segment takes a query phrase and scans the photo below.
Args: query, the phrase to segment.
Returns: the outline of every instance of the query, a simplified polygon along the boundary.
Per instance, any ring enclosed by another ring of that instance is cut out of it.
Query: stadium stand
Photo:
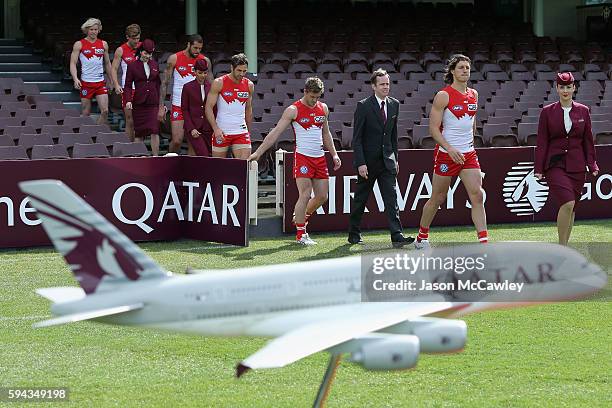
[[[351,149],[353,112],[359,100],[370,95],[369,73],[378,66],[387,69],[392,80],[391,94],[400,100],[399,143],[401,148],[432,148],[434,144],[429,134],[427,118],[435,92],[443,87],[442,73],[446,59],[454,53],[461,52],[473,58],[471,84],[480,93],[476,145],[488,147],[534,145],[540,109],[546,104],[558,100],[553,81],[558,70],[570,70],[579,81],[575,99],[591,108],[596,143],[612,143],[612,55],[608,45],[565,38],[536,37],[532,26],[517,19],[493,16],[490,9],[469,4],[437,3],[385,2],[383,7],[372,2],[354,3],[319,1],[305,3],[290,0],[291,7],[280,7],[273,2],[259,2],[258,38],[259,74],[251,77],[255,83],[253,145],[260,143],[279,118],[287,104],[300,96],[304,77],[316,74],[325,80],[323,100],[330,107],[330,126],[337,148]],[[78,94],[67,79],[69,54],[74,41],[82,38],[79,28],[83,18],[75,12],[83,3],[72,0],[61,2],[23,0],[21,17],[26,40],[17,60],[42,67],[22,73],[0,74],[0,146],[12,148],[18,157],[24,145],[34,153],[33,134],[47,136],[78,157],[90,154],[75,148],[99,142],[115,155],[114,144],[129,142],[116,123],[111,126],[96,125],[93,119],[79,117]],[[212,59],[215,76],[229,72],[229,56],[244,49],[242,28],[235,26],[235,16],[242,13],[243,1],[230,0],[203,2],[199,25],[205,41],[203,52]],[[162,1],[140,22],[144,37],[153,38],[157,44],[156,56],[163,69],[168,56],[184,47],[181,22],[166,17],[184,9],[182,0]],[[124,28],[143,13],[138,1],[121,4],[121,13],[117,13],[109,0],[88,4],[88,14],[102,19],[104,27],[100,37],[108,41],[111,54],[124,40]],[[292,15],[299,20],[312,6],[316,4],[320,19],[316,30],[289,23]],[[287,130],[279,139],[276,146],[293,151],[293,134]],[[385,17],[385,31],[375,31],[370,21]],[[121,116],[120,99],[111,94],[111,110]],[[461,15],[466,24],[452,24],[455,15]],[[273,156],[269,154],[260,168],[273,169],[268,162]],[[167,119],[161,132],[170,133]],[[36,149],[37,158],[44,156],[41,149]],[[406,15],[411,15],[410,24],[406,24]]]

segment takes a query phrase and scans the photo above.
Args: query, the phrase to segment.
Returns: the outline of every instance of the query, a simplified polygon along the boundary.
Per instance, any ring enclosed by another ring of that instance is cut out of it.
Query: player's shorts
[[[475,150],[467,153],[463,153],[465,159],[462,165],[454,162],[448,153],[440,151],[438,146],[434,151],[434,173],[441,176],[457,176],[464,169],[480,169],[478,158]]]
[[[212,151],[223,151],[227,150],[231,146],[237,149],[247,148],[251,149],[251,144],[250,133],[246,132],[241,134],[231,135],[225,135],[223,140],[217,140],[213,135],[211,139]]]
[[[81,85],[80,96],[83,99],[91,99],[98,95],[104,95],[109,93],[105,85],[105,81],[95,82],[89,82],[81,81]]]
[[[326,160],[324,155],[319,157],[311,157],[295,152],[294,155],[294,166],[293,168],[294,178],[329,179],[329,173]]]
[[[171,121],[183,121],[184,119],[182,112],[182,108],[180,106],[172,105],[171,110]]]

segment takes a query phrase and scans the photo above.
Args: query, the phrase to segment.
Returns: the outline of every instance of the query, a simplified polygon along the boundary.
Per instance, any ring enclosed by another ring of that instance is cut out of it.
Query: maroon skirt
[[[159,134],[159,123],[158,119],[159,105],[133,105],[133,117],[135,136],[139,138],[144,138],[152,134]]]
[[[570,201],[575,201],[575,205],[577,205],[581,197],[584,184],[586,180],[586,172],[572,173],[566,172],[564,168],[558,167],[552,167],[547,170],[545,175],[549,190],[560,206]]]

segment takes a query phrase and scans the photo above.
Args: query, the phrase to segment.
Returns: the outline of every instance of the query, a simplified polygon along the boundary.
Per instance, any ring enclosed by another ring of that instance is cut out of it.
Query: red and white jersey
[[[194,70],[193,68],[196,60],[205,58],[204,54],[199,54],[197,57],[193,58],[187,56],[183,50],[176,53],[176,63],[174,67],[173,74],[172,106],[173,105],[181,107],[181,98],[183,86],[188,82],[192,81],[195,77]]]
[[[136,60],[136,49],[132,49],[127,42],[120,46],[122,52],[121,63],[120,61],[122,71],[121,86],[124,87],[128,64]],[[139,42],[136,47],[137,48],[142,44]]]
[[[473,89],[468,88],[466,93],[463,94],[451,86],[447,86],[442,90],[447,92],[449,96],[449,102],[443,114],[442,124],[440,128],[443,137],[449,144],[457,149],[462,153],[466,153],[474,150],[473,139],[473,130],[474,122],[477,110],[477,101]],[[445,152],[444,148],[440,147],[441,151]]]
[[[99,82],[104,81],[104,47],[102,39],[96,39],[93,43],[85,38],[80,40],[81,44],[81,50],[79,55],[79,59],[81,64],[81,80],[87,82]]]
[[[221,78],[222,82],[222,88],[217,101],[217,113],[216,120],[217,124],[224,134],[231,135],[241,134],[248,131],[245,118],[246,104],[250,97],[250,91],[249,86],[250,82],[247,78],[243,78],[239,83],[235,83],[228,73]]]
[[[310,107],[299,100],[293,104],[297,109],[297,115],[295,119],[292,123],[292,127],[294,132],[296,144],[295,151],[303,155],[311,157],[320,157],[324,155],[322,135],[323,127],[326,120],[325,111],[322,104],[319,100],[314,107]]]

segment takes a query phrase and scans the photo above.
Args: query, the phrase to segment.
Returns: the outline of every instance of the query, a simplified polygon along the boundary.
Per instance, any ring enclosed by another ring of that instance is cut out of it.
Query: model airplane
[[[64,257],[80,286],[38,289],[37,293],[52,301],[51,312],[58,317],[35,324],[36,328],[87,320],[119,325],[137,326],[214,336],[259,336],[275,338],[264,347],[238,364],[236,370],[237,377],[248,370],[281,367],[318,352],[331,352],[330,362],[314,406],[323,402],[341,356],[349,352],[351,361],[373,370],[407,369],[415,366],[420,353],[443,353],[463,350],[468,330],[464,321],[451,319],[475,312],[514,304],[507,303],[452,301],[435,294],[416,302],[361,302],[361,256],[288,264],[272,265],[235,270],[207,271],[186,275],[174,275],[160,267],[129,239],[63,183],[55,179],[20,182],[21,189],[29,195],[46,232],[56,248]],[[511,269],[530,257],[557,259],[545,272],[548,279],[529,278],[529,268],[524,268],[521,280],[544,301],[584,297],[606,285],[606,274],[596,265],[588,263],[584,257],[571,249],[550,244],[500,243],[487,246],[495,253],[496,262]]]

